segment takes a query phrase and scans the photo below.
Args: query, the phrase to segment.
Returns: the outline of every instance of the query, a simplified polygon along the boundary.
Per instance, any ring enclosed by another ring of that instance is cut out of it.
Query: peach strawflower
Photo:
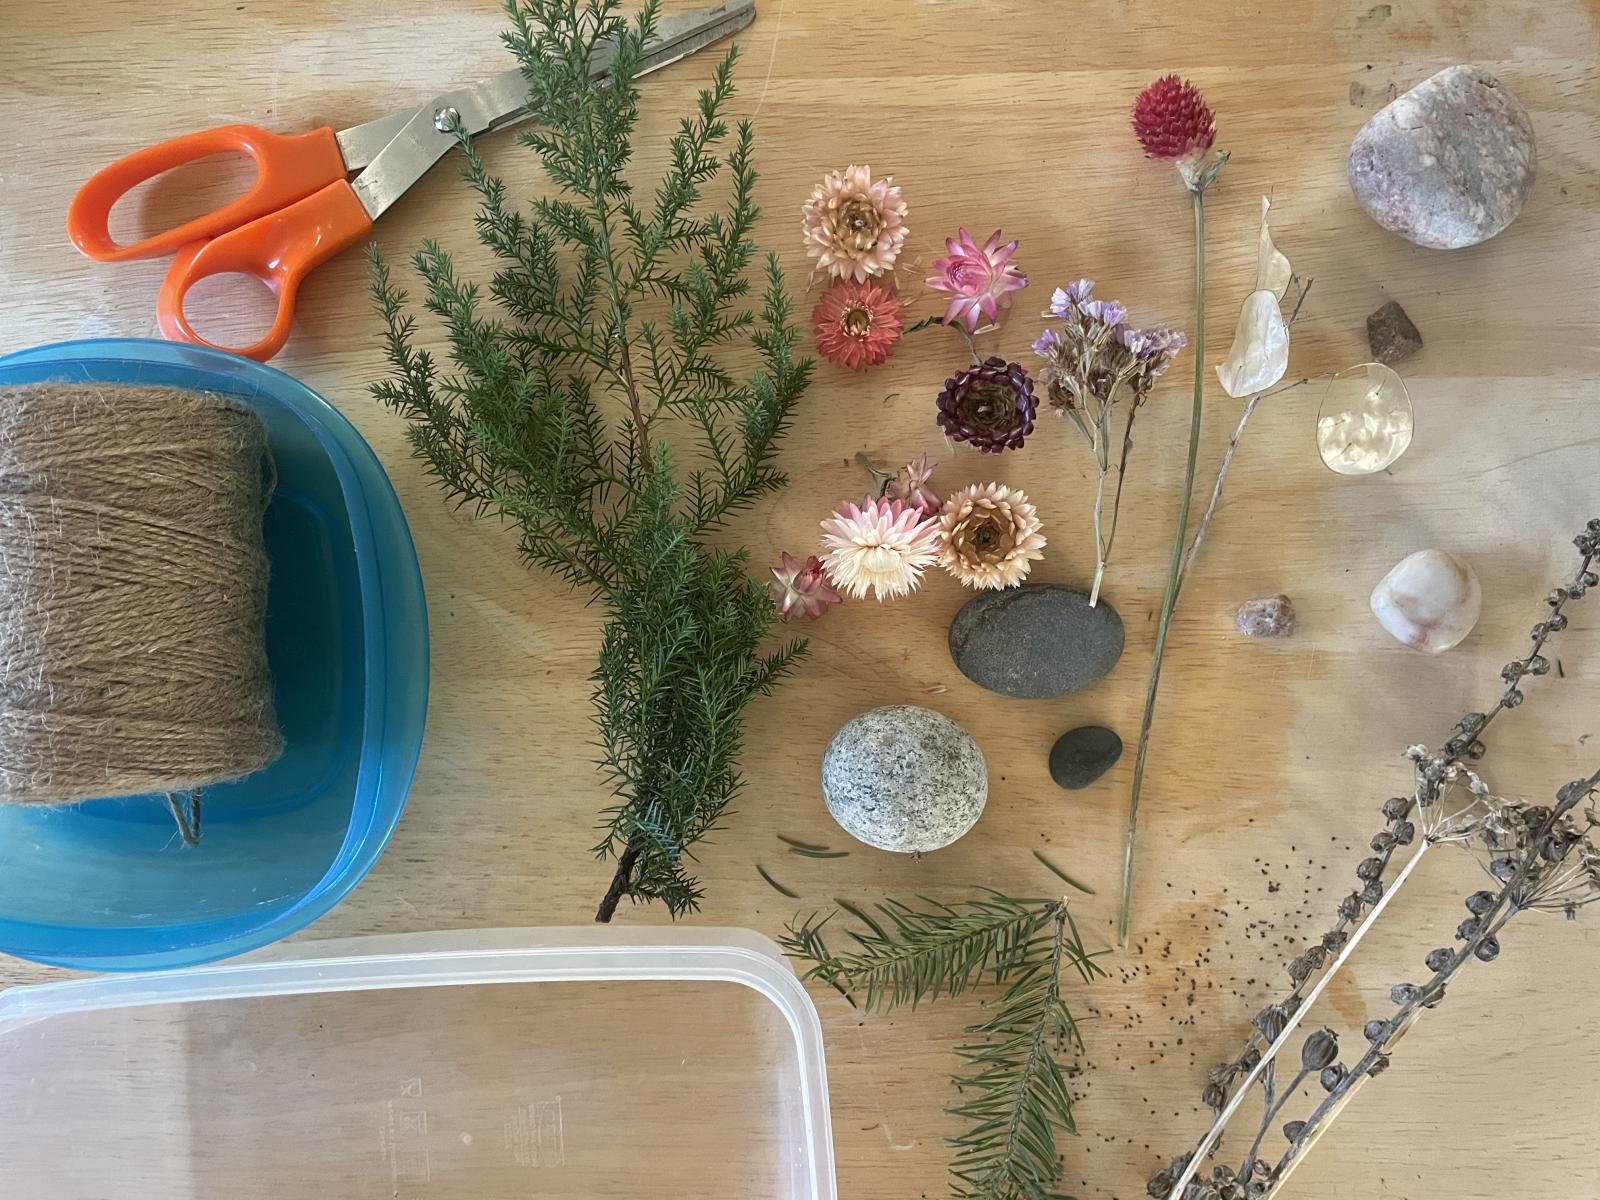
[[[873,181],[869,167],[852,165],[843,171],[833,171],[818,185],[803,207],[803,229],[808,255],[819,260],[819,266],[834,276],[862,282],[890,270],[909,231],[903,222],[908,209],[900,188],[892,185],[892,176]]]
[[[822,295],[812,314],[818,350],[832,363],[857,371],[882,364],[891,353],[904,329],[900,303],[893,291],[877,283],[842,280],[829,287]]]
[[[916,587],[925,568],[937,561],[939,554],[939,528],[937,520],[924,517],[919,510],[901,501],[866,497],[860,506],[846,501],[823,523],[824,571],[831,582],[851,598],[864,598],[870,590],[879,601],[904,595]]]
[[[1032,562],[1041,559],[1045,543],[1035,508],[1023,492],[995,483],[970,486],[945,499],[939,519],[940,565],[967,587],[996,590],[1018,585],[1026,578]]]

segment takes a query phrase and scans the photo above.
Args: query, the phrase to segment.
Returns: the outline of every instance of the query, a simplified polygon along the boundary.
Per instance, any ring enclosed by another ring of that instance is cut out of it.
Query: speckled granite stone
[[[888,706],[867,711],[847,722],[833,737],[824,753],[821,776],[824,796],[829,812],[847,833],[870,846],[903,853],[928,852],[951,844],[971,829],[981,815],[987,798],[987,768],[979,746],[961,726],[938,712],[914,706]]]
[[[1443,70],[1404,93],[1373,116],[1354,138],[1347,165],[1350,184],[1358,202],[1378,224],[1421,246],[1448,249],[1475,245],[1501,232],[1518,214],[1535,181],[1537,145],[1529,114],[1508,88],[1480,66],[1460,65]]]

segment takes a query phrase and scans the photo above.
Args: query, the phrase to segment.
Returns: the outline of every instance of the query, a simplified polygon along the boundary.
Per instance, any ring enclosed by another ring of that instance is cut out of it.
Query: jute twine
[[[271,701],[263,634],[268,565],[262,544],[265,432],[257,415],[228,398],[162,387],[44,384],[0,389],[0,803],[58,805],[100,797],[166,792],[186,841],[198,836],[198,792],[205,786],[242,777],[276,759],[283,747]],[[183,813],[179,796],[191,802],[192,815]]]

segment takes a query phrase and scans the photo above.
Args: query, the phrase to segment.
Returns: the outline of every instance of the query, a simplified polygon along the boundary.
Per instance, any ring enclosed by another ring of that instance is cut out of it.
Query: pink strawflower
[[[822,295],[812,314],[818,350],[832,363],[857,371],[882,364],[891,353],[904,328],[899,300],[893,291],[877,283],[842,280],[829,287]]]
[[[845,501],[822,524],[825,553],[823,564],[828,579],[848,596],[863,599],[870,590],[879,601],[905,595],[916,587],[925,568],[937,561],[940,551],[938,520],[924,517],[920,511],[901,501],[866,497],[860,506]]]
[[[932,266],[936,274],[926,278],[929,287],[952,294],[944,319],[945,324],[964,323],[969,332],[975,332],[981,324],[995,324],[1000,308],[1010,308],[1010,292],[1026,287],[1027,279],[1021,270],[1009,261],[1019,243],[1015,240],[1002,244],[1001,230],[996,230],[980,248],[966,230],[961,228],[956,239],[946,239],[947,257],[935,259]]]
[[[926,517],[937,516],[941,509],[943,501],[930,485],[931,477],[937,465],[928,461],[928,456],[924,453],[917,461],[906,464],[888,484],[884,493],[886,499],[902,501]]]
[[[828,607],[842,601],[842,597],[824,576],[822,561],[813,554],[802,564],[785,550],[780,566],[770,569],[775,582],[773,589],[779,616],[785,623],[798,614],[813,618],[820,617]]]
[[[1131,114],[1133,128],[1147,156],[1154,159],[1195,163],[1212,147],[1216,132],[1214,115],[1193,84],[1173,74],[1158,79],[1146,87],[1135,100]]]
[[[909,231],[903,222],[908,209],[900,188],[892,185],[892,176],[873,181],[869,167],[852,165],[843,171],[833,171],[819,184],[803,206],[803,231],[808,255],[819,260],[819,266],[834,276],[861,282],[890,270]]]

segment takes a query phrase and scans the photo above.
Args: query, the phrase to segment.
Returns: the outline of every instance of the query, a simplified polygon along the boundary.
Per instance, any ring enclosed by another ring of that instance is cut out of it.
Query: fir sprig
[[[522,555],[600,601],[608,615],[593,681],[602,768],[615,795],[596,854],[616,864],[596,919],[608,920],[622,897],[663,901],[674,916],[697,906],[702,890],[689,868],[694,847],[738,795],[743,710],[787,673],[806,648],[799,640],[762,652],[776,615],[767,589],[748,575],[747,554],[704,544],[729,517],[785,484],[774,454],[811,369],[794,351],[799,337],[775,257],[767,260],[760,303],[750,308],[756,180],[748,122],[731,131],[723,114],[734,93],[731,50],[668,145],[669,167],[649,202],[640,204],[626,175],[640,100],[636,81],[658,17],[653,2],[631,24],[618,14],[619,0],[510,0],[505,41],[526,74],[534,125],[518,139],[537,155],[556,192],[518,208],[463,134],[464,176],[481,197],[475,232],[498,262],[487,288],[458,278],[450,254],[429,240],[411,261],[424,286],[423,305],[444,326],[450,369],[415,345],[416,321],[388,266],[373,252],[373,290],[393,374],[373,394],[407,418],[412,449],[457,499],[518,525]],[[674,424],[693,431],[699,452],[681,475],[665,436]],[[738,379],[717,356],[740,341],[754,347],[760,366]],[[606,81],[591,81],[590,63],[610,48]],[[727,192],[719,208],[705,198],[712,184]]]
[[[871,1012],[963,992],[986,980],[1009,985],[986,1020],[967,1027],[968,1040],[955,1048],[964,1063],[952,1082],[964,1099],[949,1111],[972,1122],[968,1130],[950,1141],[956,1152],[951,1167],[954,1196],[975,1200],[1049,1200],[1062,1174],[1056,1134],[1077,1131],[1059,1050],[1082,1047],[1076,1024],[1062,996],[1061,971],[1069,964],[1086,983],[1104,972],[1084,947],[1065,900],[1018,899],[991,892],[954,906],[924,900],[924,910],[891,899],[875,907],[877,914],[839,902],[867,928],[848,932],[853,948],[834,952],[823,933],[835,914],[793,921],[782,941],[789,954],[811,964],[805,978],[825,981]]]

